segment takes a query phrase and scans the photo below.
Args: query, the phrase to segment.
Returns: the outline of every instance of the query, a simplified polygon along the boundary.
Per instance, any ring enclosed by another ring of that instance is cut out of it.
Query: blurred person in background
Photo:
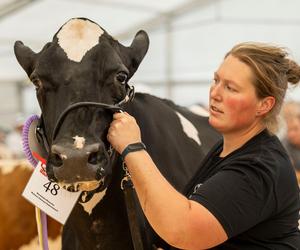
[[[300,114],[300,103],[296,101],[287,101],[283,106],[282,110],[282,114],[285,121],[286,120],[291,117],[296,116],[294,115]]]
[[[7,134],[6,138],[5,143],[12,154],[12,156],[14,159],[18,159],[25,158],[22,145],[22,132],[24,120],[23,118],[19,116],[16,120],[12,130]]]
[[[293,165],[295,169],[297,175],[298,183],[300,183],[300,103],[294,102],[291,106],[290,103],[286,105],[285,110],[284,117],[286,125],[286,134],[284,138],[282,140],[283,145],[284,145],[291,159]]]
[[[279,125],[278,130],[276,134],[282,142],[284,141],[287,135],[287,124],[286,122],[289,117],[291,117],[295,116],[295,114],[299,113],[299,104],[298,102],[293,100],[288,100],[290,101],[285,101],[282,108],[281,113],[279,117]]]
[[[6,131],[4,129],[0,128],[0,160],[3,159],[8,159],[12,158],[12,153],[7,146],[5,142],[6,140]]]

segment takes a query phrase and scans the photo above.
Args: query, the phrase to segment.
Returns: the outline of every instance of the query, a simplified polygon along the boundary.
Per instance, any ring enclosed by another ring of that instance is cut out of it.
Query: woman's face
[[[260,102],[256,96],[255,89],[251,81],[252,77],[252,72],[249,66],[242,62],[234,56],[228,55],[215,73],[214,80],[210,89],[209,108],[209,121],[211,125],[223,134],[227,134],[246,131],[257,125],[258,118],[257,113],[258,107]]]

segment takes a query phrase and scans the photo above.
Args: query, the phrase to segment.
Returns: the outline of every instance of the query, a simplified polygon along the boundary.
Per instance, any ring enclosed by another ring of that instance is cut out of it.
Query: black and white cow
[[[62,243],[64,250],[123,249],[133,249],[123,192],[119,186],[124,174],[120,157],[115,153],[111,156],[109,152],[109,145],[106,138],[108,128],[112,119],[112,110],[94,106],[79,106],[69,111],[63,118],[58,118],[71,105],[80,102],[94,102],[114,105],[128,99],[128,81],[137,69],[147,51],[149,43],[147,34],[143,31],[138,31],[130,47],[124,47],[97,24],[85,18],[74,18],[65,23],[54,36],[52,42],[47,43],[39,53],[35,53],[20,41],[15,43],[15,53],[18,61],[36,87],[37,96],[43,117],[43,124],[49,149],[47,161],[47,171],[48,177],[68,189],[84,191],[82,197],[73,210],[64,227]],[[136,94],[134,100],[121,105],[123,109],[135,117],[141,128],[142,139],[162,174],[181,192],[198,167],[203,157],[220,136],[209,126],[207,118],[196,115],[184,108],[176,105],[170,101],[161,99],[148,94]],[[152,249],[152,244],[161,245],[145,221],[141,224],[146,242],[150,242],[144,249]],[[143,219],[142,211],[138,211],[139,217]]]

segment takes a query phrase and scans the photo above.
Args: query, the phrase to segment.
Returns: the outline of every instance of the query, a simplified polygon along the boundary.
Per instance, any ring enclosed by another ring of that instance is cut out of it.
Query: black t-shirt
[[[293,168],[286,152],[277,137],[264,130],[240,148],[223,158],[218,156],[222,150],[223,141],[219,142],[210,152],[204,160],[202,166],[195,177],[190,184],[186,195],[191,199],[200,203],[208,209],[218,220],[222,225],[229,238],[226,242],[212,249],[249,249],[253,250],[266,249],[278,250],[293,249],[300,249],[300,235],[298,227],[299,207],[300,207],[299,194],[299,190]]]

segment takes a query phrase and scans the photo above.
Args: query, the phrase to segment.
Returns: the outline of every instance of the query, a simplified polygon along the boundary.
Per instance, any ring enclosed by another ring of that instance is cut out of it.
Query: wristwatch
[[[140,142],[137,143],[129,144],[123,151],[121,154],[122,159],[124,162],[125,158],[125,157],[128,153],[133,152],[134,152],[142,150],[146,150],[146,147],[144,143]]]

